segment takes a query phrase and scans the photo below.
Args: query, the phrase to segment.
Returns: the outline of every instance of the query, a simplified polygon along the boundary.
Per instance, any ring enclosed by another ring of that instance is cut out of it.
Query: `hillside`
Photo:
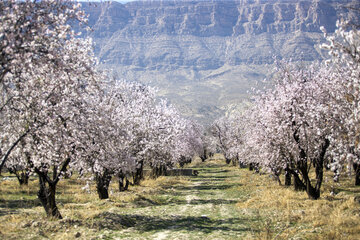
[[[328,32],[334,31],[336,20],[347,14],[348,10],[345,6],[353,6],[358,1],[346,0],[284,0],[192,1],[164,0],[162,1],[139,1],[122,4],[117,2],[91,3],[83,4],[84,10],[89,14],[90,26],[94,29],[91,34],[96,44],[96,52],[104,68],[113,68],[119,77],[131,80],[137,80],[159,87],[161,95],[166,97],[186,114],[207,123],[225,112],[237,107],[248,98],[247,91],[258,82],[270,74],[274,57],[291,59],[295,61],[311,61],[326,58],[318,46],[323,40],[323,35],[320,31],[320,26],[324,26]]]

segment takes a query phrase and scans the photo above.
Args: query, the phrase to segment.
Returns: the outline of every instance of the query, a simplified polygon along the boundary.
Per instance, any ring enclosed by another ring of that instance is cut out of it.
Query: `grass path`
[[[119,211],[119,214],[129,214],[129,216],[142,216],[142,220],[138,219],[136,225],[131,232],[127,230],[116,233],[111,237],[127,238],[131,239],[135,238],[142,239],[238,239],[250,233],[249,223],[253,220],[243,216],[243,215],[235,205],[244,195],[238,190],[239,184],[237,180],[240,177],[235,175],[232,171],[223,169],[218,165],[209,165],[205,168],[199,168],[199,175],[196,177],[191,177],[189,183],[185,185],[177,184],[165,189],[149,200],[149,202],[160,202],[155,198],[162,199],[163,204],[146,206],[128,210]]]

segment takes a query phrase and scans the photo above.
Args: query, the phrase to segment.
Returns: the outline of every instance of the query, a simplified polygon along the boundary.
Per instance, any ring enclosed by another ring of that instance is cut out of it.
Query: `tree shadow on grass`
[[[221,181],[225,181],[225,179],[230,179],[233,177],[228,177],[218,176],[214,177],[204,176],[199,176],[196,178],[190,180],[193,182],[204,182]]]
[[[227,173],[231,171],[229,170],[228,170],[213,168],[215,169],[197,169],[199,173],[208,174],[214,174]]]
[[[31,208],[39,206],[41,206],[41,204],[39,200],[37,199],[26,199],[12,200],[8,200],[0,199],[0,207],[3,208],[10,209]]]
[[[200,185],[186,186],[173,186],[172,188],[176,190],[177,191],[197,191],[214,190],[224,190],[240,186],[242,185],[238,183],[230,184],[211,184],[205,183]]]
[[[0,199],[0,216],[6,216],[4,215],[14,214],[18,213],[20,209],[29,209],[34,207],[41,206],[40,202],[36,199],[16,200],[8,200]]]
[[[194,199],[190,201],[189,202],[184,200],[170,201],[168,202],[171,203],[181,205],[181,204],[186,205],[184,204],[191,205],[198,205],[211,204],[218,205],[223,204],[221,205],[231,204],[235,204],[239,202],[236,200],[217,199]]]
[[[19,213],[18,212],[17,210],[9,209],[1,209],[1,206],[0,209],[0,217],[3,216],[13,214]]]
[[[10,214],[18,213],[20,209],[29,209],[37,207],[42,206],[40,202],[37,198],[33,199],[18,199],[14,200],[14,199],[9,200],[5,199],[0,199],[0,216],[2,216]],[[61,199],[60,199],[56,201],[57,205],[62,204],[72,203],[74,201],[69,201]]]
[[[224,199],[193,199],[190,201],[183,199],[168,197],[168,199],[164,198],[160,199],[160,201],[156,201],[159,199],[151,199],[144,196],[139,196],[139,197],[135,199],[132,203],[138,207],[162,206],[167,205],[203,205],[207,204],[220,205],[234,204],[238,203],[238,200]],[[175,195],[178,196],[178,194]]]
[[[206,217],[199,217],[175,215],[167,216],[146,216],[134,214],[121,214],[106,212],[98,215],[93,225],[98,228],[107,228],[111,230],[118,230],[130,227],[132,227],[140,232],[159,231],[164,230],[183,231],[181,230],[209,233],[216,231],[227,231],[238,232],[251,231],[252,229],[245,226],[257,219],[245,218],[232,218],[217,220]]]

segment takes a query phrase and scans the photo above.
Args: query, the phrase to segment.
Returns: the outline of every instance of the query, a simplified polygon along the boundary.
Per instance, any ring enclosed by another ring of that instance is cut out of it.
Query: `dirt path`
[[[131,215],[142,216],[137,219],[137,224],[132,232],[124,235],[120,233],[117,236],[123,239],[208,239],[238,239],[248,235],[251,231],[249,224],[250,219],[244,218],[240,210],[235,205],[244,195],[239,191],[238,176],[230,170],[223,169],[221,166],[209,166],[199,170],[199,176],[190,178],[190,183],[187,185],[175,185],[155,197],[165,200],[163,204],[147,206],[134,209],[127,213]]]

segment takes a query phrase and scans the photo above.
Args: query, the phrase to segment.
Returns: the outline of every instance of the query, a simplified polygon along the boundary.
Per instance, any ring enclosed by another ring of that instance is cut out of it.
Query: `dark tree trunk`
[[[254,166],[255,173],[259,173],[260,172],[260,168],[258,163],[255,163]]]
[[[280,184],[278,185],[282,185],[279,175],[280,174],[275,173],[277,174],[273,174],[274,179]]]
[[[19,171],[15,168],[17,167],[13,167],[11,168],[7,168],[9,172],[9,173],[13,174],[17,177],[18,181],[21,186],[24,185],[28,185],[29,176],[29,172],[28,169],[23,170]]]
[[[233,158],[232,161],[233,166],[236,166],[237,165],[238,159],[237,158]]]
[[[249,166],[249,171],[253,171],[254,170],[253,165],[253,163],[250,163]]]
[[[108,199],[109,197],[108,191],[112,176],[106,171],[102,174],[96,174],[96,180],[97,192],[99,196],[100,199]]]
[[[324,143],[321,146],[321,150],[318,156],[314,159],[312,159],[312,163],[314,164],[315,168],[316,178],[316,182],[315,187],[312,186],[311,181],[308,175],[308,171],[306,162],[306,158],[301,158],[305,160],[300,162],[299,168],[302,174],[306,187],[306,191],[310,199],[314,199],[315,200],[319,198],[320,196],[320,190],[322,183],[323,179],[323,175],[324,161],[326,151],[330,144],[330,142],[328,139],[324,139]]]
[[[192,159],[190,158],[184,157],[186,156],[181,156],[180,159],[179,164],[181,168],[185,166],[184,165],[192,162]],[[200,158],[202,159],[201,155]]]
[[[246,168],[246,164],[241,161],[239,161],[239,167],[242,168]]]
[[[166,176],[166,174],[167,170],[166,165],[159,165],[161,166],[154,167],[152,170],[152,177],[154,178],[158,178],[160,176]]]
[[[130,183],[128,179],[126,177],[126,180],[124,188],[125,191],[128,190],[129,184]]]
[[[308,193],[309,197],[313,199],[317,199],[320,198],[320,191],[323,179],[324,164],[325,160],[325,155],[327,150],[330,145],[330,141],[328,139],[324,139],[324,141],[322,145],[321,146],[321,151],[318,157],[314,160],[313,161],[315,165],[316,178],[316,182],[315,187],[312,187],[311,184],[310,180],[309,182],[309,188],[310,188]]]
[[[135,174],[133,176],[133,181],[134,185],[139,185],[141,180],[143,179],[143,161],[140,161],[137,166]]]
[[[18,180],[20,185],[28,185],[29,176],[28,172],[21,172],[19,176],[17,176]]]
[[[308,180],[306,186],[306,191],[308,195],[309,198],[315,200],[319,198],[320,196],[320,189],[315,189],[317,188],[312,187],[311,183]]]
[[[230,164],[231,163],[231,159],[226,158],[226,164]]]
[[[285,170],[285,186],[291,186],[291,174],[288,167],[286,167]]]
[[[355,173],[355,186],[360,186],[360,164],[354,163],[353,166]]]
[[[43,206],[48,217],[54,217],[52,218],[63,219],[57,207],[55,198],[56,192],[56,184],[60,181],[61,177],[66,170],[72,158],[69,157],[65,159],[59,170],[57,166],[53,166],[52,177],[48,176],[48,171],[41,171],[41,169],[34,166],[29,157],[28,160],[29,167],[34,169],[34,171],[38,174],[39,178],[39,186],[38,197],[42,205]]]
[[[306,190],[306,186],[302,181],[299,176],[296,172],[291,170],[291,171],[289,170],[293,176],[294,182],[294,190],[297,191],[304,191]]]
[[[118,179],[119,177],[119,190],[120,192],[128,190],[129,183],[130,183],[128,179],[122,174],[119,174]]]
[[[249,170],[252,171],[256,171],[254,172],[259,173],[260,169],[259,171],[259,164],[254,163],[250,163],[249,166]]]
[[[320,190],[323,178],[323,171],[325,158],[325,154],[330,144],[330,141],[324,137],[321,147],[319,155],[313,159],[311,159],[311,163],[315,166],[316,180],[316,184],[314,188],[311,184],[311,181],[308,174],[309,169],[308,166],[308,161],[309,159],[303,147],[301,146],[300,139],[298,132],[298,129],[295,129],[293,135],[294,139],[298,145],[299,151],[299,159],[300,159],[297,163],[297,168],[300,172],[302,176],[303,180],[303,185],[305,185],[307,194],[310,199],[318,199],[320,196]],[[296,122],[294,121],[292,126],[296,126]],[[294,179],[296,181],[298,180]],[[295,174],[294,175],[295,178]]]
[[[54,183],[50,183],[46,181],[44,174],[40,174],[39,177],[39,183],[40,187],[37,195],[42,205],[43,206],[48,217],[53,217],[58,219],[62,219],[62,217],[56,205],[55,192],[56,194],[56,184]]]
[[[204,148],[203,153],[200,157],[202,161],[202,162],[206,162],[205,161],[207,158],[207,150],[205,149]]]
[[[159,176],[166,176],[166,174],[167,170],[166,165],[161,165],[159,169],[160,169]]]
[[[124,182],[125,177],[121,175],[119,177],[118,175],[119,181],[119,190],[120,192],[125,191]]]

